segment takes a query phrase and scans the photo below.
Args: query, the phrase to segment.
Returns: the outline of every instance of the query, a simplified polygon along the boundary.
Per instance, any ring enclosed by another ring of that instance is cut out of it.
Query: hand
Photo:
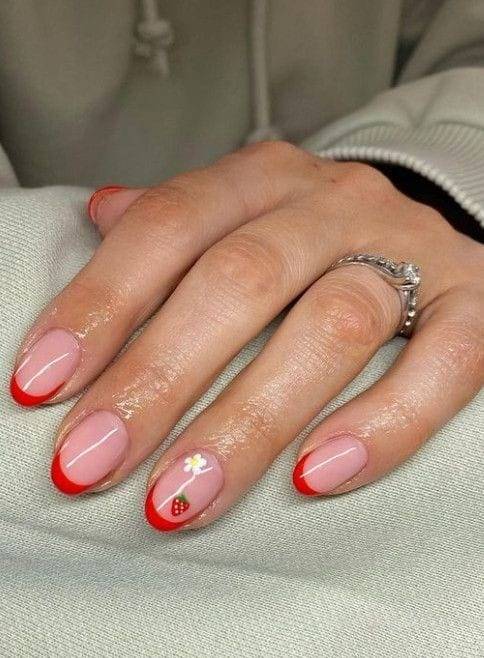
[[[300,492],[311,495],[345,493],[379,478],[407,458],[478,391],[484,378],[484,247],[452,229],[437,212],[400,194],[382,174],[366,164],[326,161],[285,143],[262,143],[225,157],[210,167],[184,174],[149,190],[110,189],[94,194],[90,212],[105,238],[90,262],[42,313],[24,342],[12,381],[13,396],[22,404],[61,401],[89,386],[62,424],[55,445],[51,476],[59,489],[68,495],[103,489],[120,482],[158,447],[175,423],[240,349],[291,302],[295,303],[263,351],[163,454],[149,478],[146,511],[151,524],[161,530],[204,526],[226,511],[268,468],[275,457],[340,390],[361,370],[381,345],[395,334],[402,314],[398,293],[374,271],[353,264],[324,274],[332,263],[346,255],[363,252],[419,264],[423,278],[415,333],[393,366],[379,382],[325,419],[309,436],[301,449],[293,480]],[[156,313],[139,337],[113,362],[126,341],[151,314]]]

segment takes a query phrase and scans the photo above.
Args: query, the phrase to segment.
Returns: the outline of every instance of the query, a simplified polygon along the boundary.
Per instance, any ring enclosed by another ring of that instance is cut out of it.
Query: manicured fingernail
[[[364,468],[368,460],[368,454],[365,445],[357,439],[351,436],[341,436],[330,440],[306,455],[298,462],[293,473],[293,482],[295,487],[300,493],[310,496],[326,494],[330,492],[353,477]]]
[[[129,437],[125,426],[119,417],[109,411],[97,411],[90,414],[68,434],[62,445],[53,458],[51,470],[52,481],[61,492],[70,495],[79,494],[99,483],[120,465],[124,459],[129,445]]]
[[[111,194],[128,188],[124,186],[112,185],[111,186],[107,186],[97,189],[91,196],[88,202],[87,209],[88,214],[90,218],[95,223],[97,219],[97,214],[100,204],[107,196]]]
[[[222,488],[224,480],[222,468],[215,457],[211,453],[196,450],[177,459],[158,479],[146,497],[145,512],[148,522],[156,529],[162,531],[170,531],[181,527],[200,513],[214,500]]]
[[[72,333],[63,329],[52,329],[36,342],[23,357],[20,364],[12,376],[10,388],[12,396],[16,402],[24,406],[31,406],[39,404],[53,397],[72,375],[77,367],[80,359],[80,346]]]

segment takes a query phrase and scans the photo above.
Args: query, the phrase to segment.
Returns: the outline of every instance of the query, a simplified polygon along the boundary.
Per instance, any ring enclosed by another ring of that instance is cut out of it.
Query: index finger
[[[185,272],[206,249],[236,227],[276,205],[295,187],[294,176],[299,169],[286,163],[314,157],[288,145],[278,146],[261,144],[224,158],[210,167],[184,174],[148,191],[135,201],[106,237],[91,260],[73,280],[44,310],[29,333],[19,356],[12,380],[11,393],[19,404],[34,405],[51,399],[62,400],[79,391],[109,363],[132,333],[169,295]]]

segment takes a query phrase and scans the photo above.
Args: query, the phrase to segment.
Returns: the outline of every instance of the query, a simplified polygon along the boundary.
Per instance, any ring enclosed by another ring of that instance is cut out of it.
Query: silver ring
[[[414,264],[404,262],[398,263],[386,257],[366,254],[356,254],[342,258],[331,265],[327,272],[348,265],[361,265],[372,269],[398,292],[402,307],[400,324],[396,333],[406,336],[411,334],[417,315],[417,307],[418,295],[421,282],[420,268]]]

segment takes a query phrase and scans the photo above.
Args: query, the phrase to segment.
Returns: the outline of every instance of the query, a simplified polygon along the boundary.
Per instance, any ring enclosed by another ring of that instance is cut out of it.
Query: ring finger
[[[159,530],[174,530],[189,523],[194,527],[204,525],[223,513],[245,490],[261,476],[277,455],[307,424],[363,367],[383,342],[394,334],[400,318],[400,302],[397,293],[375,273],[359,268],[346,268],[326,274],[312,286],[291,311],[263,351],[215,402],[194,421],[177,441],[162,457],[151,476],[146,505],[146,514],[149,522]]]

